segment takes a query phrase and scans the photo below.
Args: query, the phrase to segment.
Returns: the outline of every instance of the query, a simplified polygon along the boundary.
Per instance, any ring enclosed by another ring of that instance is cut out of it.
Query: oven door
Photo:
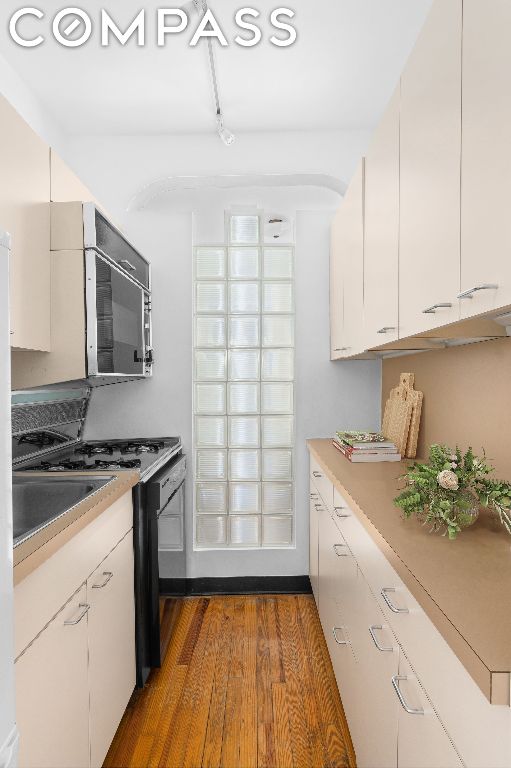
[[[88,373],[92,376],[146,376],[146,338],[145,319],[146,295],[144,289],[128,277],[112,262],[92,250],[86,250],[87,318],[87,345]]]

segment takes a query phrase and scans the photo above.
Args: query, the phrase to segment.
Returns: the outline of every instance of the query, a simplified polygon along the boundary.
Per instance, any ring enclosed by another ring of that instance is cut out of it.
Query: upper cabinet
[[[459,320],[460,254],[461,93],[462,25],[462,0],[437,0],[433,7],[403,74],[401,84],[400,157],[400,211],[399,300],[400,338],[406,337]]]
[[[467,294],[461,301],[461,314],[464,318],[511,304],[511,140],[511,3],[507,0],[464,0],[463,36],[463,129],[461,222],[462,226],[461,294]]]
[[[1,173],[0,196],[0,228],[12,234],[12,256],[10,268],[11,332],[11,344],[13,348],[43,351],[50,351],[50,213],[49,209],[50,187],[49,147],[34,132],[6,100],[0,96],[0,163]]]
[[[365,161],[365,220],[364,243],[364,341],[367,349],[398,339],[398,278],[399,256],[399,146],[400,92],[398,87],[373,138]]]
[[[364,351],[363,334],[363,285],[364,261],[364,160],[359,165],[336,218],[333,233],[331,256],[331,322],[332,326],[331,341],[332,345],[331,356],[332,360],[345,358]]]

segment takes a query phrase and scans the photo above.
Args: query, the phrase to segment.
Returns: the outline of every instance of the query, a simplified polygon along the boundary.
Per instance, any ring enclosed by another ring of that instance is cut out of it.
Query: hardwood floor
[[[279,595],[275,596],[221,596],[185,599],[163,666],[152,673],[145,689],[133,695],[105,761],[105,768],[312,768],[352,768],[356,761],[313,597],[308,595]],[[175,615],[175,606],[162,604],[162,615]]]

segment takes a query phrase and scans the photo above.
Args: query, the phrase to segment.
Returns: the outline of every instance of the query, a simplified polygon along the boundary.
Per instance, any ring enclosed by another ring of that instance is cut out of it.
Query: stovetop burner
[[[82,454],[90,457],[94,455],[103,454],[112,455],[114,451],[113,446],[108,443],[93,444],[86,443],[76,449],[75,454]]]
[[[126,460],[121,459],[119,460],[97,460],[93,463],[96,469],[108,469],[121,468],[123,469],[140,468],[142,463],[140,459],[136,459]]]
[[[27,433],[18,437],[18,444],[27,444],[39,448],[45,448],[67,442],[68,438],[64,436],[42,431],[42,432]]]
[[[144,441],[140,442],[136,441],[131,441],[125,444],[121,444],[118,448],[123,454],[144,453],[157,453],[165,447],[164,441],[159,442],[153,441]]]

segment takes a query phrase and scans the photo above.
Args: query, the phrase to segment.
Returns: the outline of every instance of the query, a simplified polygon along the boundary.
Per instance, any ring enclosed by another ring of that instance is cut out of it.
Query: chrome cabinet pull
[[[400,675],[396,675],[391,678],[393,687],[403,708],[408,714],[415,715],[424,715],[424,708],[413,708],[408,705],[399,686],[399,682],[408,679],[407,676]]]
[[[337,635],[337,631],[342,631],[342,627],[334,627],[332,631],[333,631],[333,635],[336,643],[339,645],[344,645],[344,646],[348,645],[348,641],[346,640],[339,640],[338,636]]]
[[[435,304],[430,307],[423,310],[422,311],[423,314],[435,314],[437,309],[446,308],[452,308],[452,303],[448,303],[446,302],[444,303],[439,303]]]
[[[393,646],[383,646],[379,643],[376,635],[376,631],[380,631],[384,629],[382,625],[373,625],[369,627],[369,632],[376,648],[381,652],[393,652]]]
[[[334,510],[336,514],[336,517],[340,519],[345,519],[350,517],[351,515],[348,513],[343,512],[343,510],[347,510],[349,508],[345,507],[334,507]]]
[[[90,609],[90,604],[84,604],[80,603],[79,606],[82,610],[78,617],[73,620],[65,620],[64,623],[65,626],[73,626],[79,624],[82,619],[83,619]]]
[[[94,589],[101,589],[105,587],[112,578],[114,573],[110,572],[103,572],[103,576],[105,577],[104,581],[98,584],[93,584],[92,587]]]
[[[339,557],[347,557],[349,553],[347,552],[339,552],[338,549],[344,548],[348,549],[346,544],[334,544],[333,547],[334,551],[338,558]]]
[[[322,478],[322,475],[318,472],[317,471],[313,471],[313,476],[316,478]]]
[[[459,299],[472,299],[474,293],[481,291],[488,290],[495,290],[499,288],[498,284],[481,284],[461,293],[456,297]]]
[[[323,508],[321,504],[315,504],[315,508],[318,510],[322,510]]]
[[[125,265],[126,269],[127,269],[132,272],[136,272],[138,270],[137,269],[129,260],[125,259],[121,259],[118,263],[122,265]]]
[[[377,331],[377,334],[382,335],[386,334],[389,332],[395,332],[397,329],[394,327],[384,327]]]
[[[397,589],[393,588],[384,588],[381,590],[381,594],[390,610],[395,613],[409,613],[409,608],[401,608],[394,605],[388,596],[388,593],[395,593]]]

